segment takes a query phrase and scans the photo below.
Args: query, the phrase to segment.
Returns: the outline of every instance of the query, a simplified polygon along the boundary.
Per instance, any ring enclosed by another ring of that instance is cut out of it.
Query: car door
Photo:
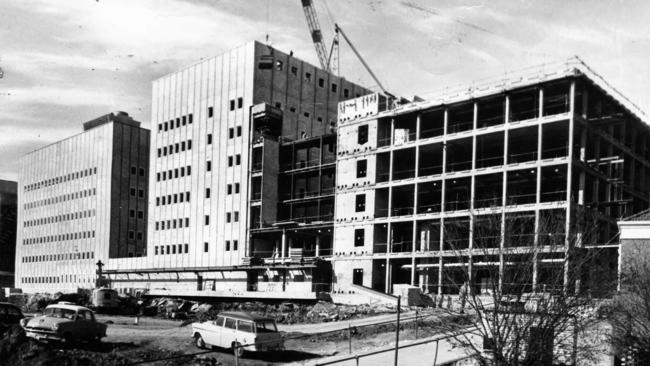
[[[92,335],[89,329],[89,325],[88,321],[86,317],[87,315],[85,311],[79,310],[77,313],[76,320],[72,330],[74,338],[80,340],[89,340]]]
[[[221,336],[220,346],[224,348],[230,348],[235,339],[236,335],[236,320],[226,316],[224,326],[222,331]]]
[[[220,346],[220,342],[221,334],[223,329],[224,317],[218,316],[216,320],[206,322],[202,324],[203,328],[205,331],[201,334],[204,340],[207,344],[216,346]]]

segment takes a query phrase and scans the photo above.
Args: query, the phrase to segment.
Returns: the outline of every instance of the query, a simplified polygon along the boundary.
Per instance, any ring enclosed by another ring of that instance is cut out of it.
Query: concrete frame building
[[[0,273],[0,287],[14,287],[15,250],[17,221],[17,182],[4,180],[0,180]]]
[[[338,136],[336,207],[333,264],[337,290],[347,290],[353,284],[368,286],[380,291],[391,292],[394,284],[410,284],[435,293],[455,293],[466,279],[458,266],[469,267],[470,281],[477,291],[487,290],[482,264],[500,265],[499,283],[510,281],[510,272],[519,260],[531,260],[523,256],[512,263],[502,261],[505,234],[518,236],[522,246],[544,247],[548,235],[559,235],[566,245],[543,253],[534,259],[534,274],[528,290],[542,290],[550,274],[565,270],[563,260],[572,246],[603,250],[606,254],[593,265],[605,268],[615,277],[617,262],[617,245],[610,242],[618,234],[616,220],[649,207],[650,129],[641,111],[581,62],[573,61],[526,72],[521,75],[448,91],[430,101],[411,103],[392,108],[378,95],[366,96],[340,104]],[[595,211],[597,234],[582,238],[587,225],[580,221],[581,212]],[[493,240],[492,255],[472,247],[476,234]],[[550,217],[565,223],[559,231],[545,233],[540,223]]]
[[[258,296],[314,296],[309,282],[313,266],[289,261],[289,250],[280,252],[281,228],[273,224],[299,219],[306,208],[320,210],[329,214],[329,239],[323,239],[331,249],[333,209],[334,131],[339,101],[365,94],[369,91],[260,42],[250,42],[245,45],[163,77],[153,82],[149,227],[148,256],[140,258],[110,259],[105,272],[113,287],[124,289],[147,288],[151,293],[176,294],[201,292],[206,296],[238,296],[247,291],[259,292]],[[288,182],[301,172],[291,166],[294,150],[298,160],[295,166],[305,165],[306,171],[316,167],[316,174],[331,178],[323,183],[326,193],[293,199],[284,196]],[[320,221],[318,225],[303,225],[284,236],[285,249],[290,241],[295,249],[314,246],[321,221],[313,216],[309,222]],[[328,147],[322,161],[326,166],[322,174],[320,154],[322,144]],[[301,161],[308,150],[319,163]],[[301,239],[307,236],[313,239],[308,243]],[[294,208],[305,198],[300,209]],[[314,256],[313,250],[305,255]],[[282,259],[272,264],[274,258]]]
[[[83,124],[84,132],[29,153],[21,159],[18,186],[18,232],[16,244],[16,285],[28,293],[39,292],[75,291],[79,288],[95,287],[97,262],[107,263],[112,258],[146,256],[146,236],[149,159],[149,132],[125,113],[120,112],[103,116]]]

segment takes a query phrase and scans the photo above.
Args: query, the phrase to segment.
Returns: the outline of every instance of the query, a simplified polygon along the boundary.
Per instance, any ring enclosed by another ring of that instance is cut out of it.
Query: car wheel
[[[198,348],[202,349],[206,348],[206,344],[200,334],[196,334],[195,337],[195,344]]]
[[[244,355],[245,351],[244,349],[239,342],[234,342],[232,346],[233,350],[233,354],[238,358],[242,358]]]

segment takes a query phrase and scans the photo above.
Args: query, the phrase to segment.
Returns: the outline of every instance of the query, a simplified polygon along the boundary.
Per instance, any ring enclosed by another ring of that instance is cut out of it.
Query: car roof
[[[59,308],[76,311],[81,310],[86,310],[91,311],[88,308],[76,305],[64,304],[51,304],[46,307],[46,309],[51,308]]]
[[[12,307],[16,309],[20,310],[20,307],[19,307],[14,304],[6,302],[0,302],[0,306],[7,307]]]
[[[274,321],[274,319],[270,317],[267,317],[259,316],[246,312],[222,312],[217,315],[221,316],[233,318],[240,320],[257,321]]]

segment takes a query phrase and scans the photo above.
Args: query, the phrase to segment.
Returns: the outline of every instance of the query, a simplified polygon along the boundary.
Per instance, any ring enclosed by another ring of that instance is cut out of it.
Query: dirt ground
[[[97,346],[78,345],[71,349],[58,350],[56,346],[31,345],[30,347],[40,347],[36,353],[51,352],[62,357],[68,355],[78,358],[85,358],[89,361],[70,363],[71,362],[43,363],[29,362],[30,358],[10,364],[11,366],[38,364],[44,366],[51,365],[123,365],[140,364],[165,366],[186,365],[235,365],[235,360],[230,351],[225,349],[201,350],[195,347],[191,338],[191,325],[182,326],[180,321],[146,317],[139,318],[139,325],[134,325],[134,317],[98,315],[98,321],[108,323],[107,337]],[[347,329],[326,334],[308,335],[293,332],[286,334],[286,351],[269,353],[248,354],[240,361],[239,365],[269,365],[304,361],[315,358],[340,354],[347,354],[350,350],[350,343]],[[352,328],[352,352],[358,352],[393,343],[396,331],[394,323],[368,327]],[[449,321],[449,315],[434,314],[418,322],[417,339],[435,334],[441,321]],[[416,339],[415,322],[404,324],[400,333],[400,340]],[[186,358],[182,355],[193,355]],[[143,363],[155,360],[160,361]]]

